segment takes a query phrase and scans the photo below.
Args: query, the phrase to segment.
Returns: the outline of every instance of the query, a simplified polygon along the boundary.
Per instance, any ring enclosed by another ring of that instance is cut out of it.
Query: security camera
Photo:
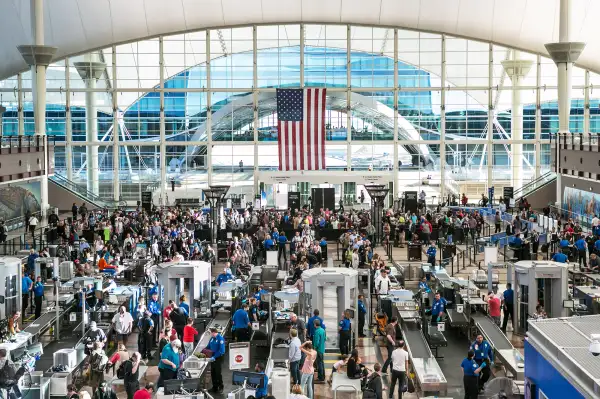
[[[600,334],[591,334],[590,338],[591,338],[592,341],[589,347],[589,350],[592,355],[596,357],[600,355]]]

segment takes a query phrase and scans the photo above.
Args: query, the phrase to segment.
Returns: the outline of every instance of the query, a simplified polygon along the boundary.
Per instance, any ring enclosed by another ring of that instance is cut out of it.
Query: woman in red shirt
[[[195,336],[198,335],[198,331],[193,327],[193,321],[192,317],[187,319],[187,324],[184,328],[183,333],[183,345],[186,357],[190,357],[193,353]]]
[[[500,298],[496,297],[493,292],[489,292],[487,300],[488,306],[488,311],[490,316],[498,326],[500,326],[501,314],[501,303]]]

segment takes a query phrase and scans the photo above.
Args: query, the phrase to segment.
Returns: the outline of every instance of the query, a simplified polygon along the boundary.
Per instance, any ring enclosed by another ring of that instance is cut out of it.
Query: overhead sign
[[[229,366],[230,370],[239,370],[246,369],[250,368],[250,342],[243,342],[239,343],[229,343]]]

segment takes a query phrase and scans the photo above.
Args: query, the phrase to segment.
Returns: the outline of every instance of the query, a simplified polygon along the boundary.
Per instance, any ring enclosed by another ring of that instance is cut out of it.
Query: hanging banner
[[[239,343],[229,343],[229,366],[230,370],[239,370],[246,369],[250,368],[250,342],[243,342]]]

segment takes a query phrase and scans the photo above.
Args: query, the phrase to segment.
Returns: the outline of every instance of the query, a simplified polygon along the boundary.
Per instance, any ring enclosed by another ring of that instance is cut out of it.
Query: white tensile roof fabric
[[[56,59],[139,39],[205,28],[217,28],[252,24],[337,23],[395,27],[434,32],[486,41],[535,53],[546,54],[544,44],[558,41],[559,27],[559,0],[324,0],[72,0],[44,0],[45,44],[58,47]],[[30,0],[2,0],[0,6],[0,79],[4,79],[27,68],[16,46],[32,43],[30,20]],[[570,0],[573,2],[571,40],[588,43],[577,65],[600,73],[600,26],[594,17],[600,14],[600,1],[588,0]]]

